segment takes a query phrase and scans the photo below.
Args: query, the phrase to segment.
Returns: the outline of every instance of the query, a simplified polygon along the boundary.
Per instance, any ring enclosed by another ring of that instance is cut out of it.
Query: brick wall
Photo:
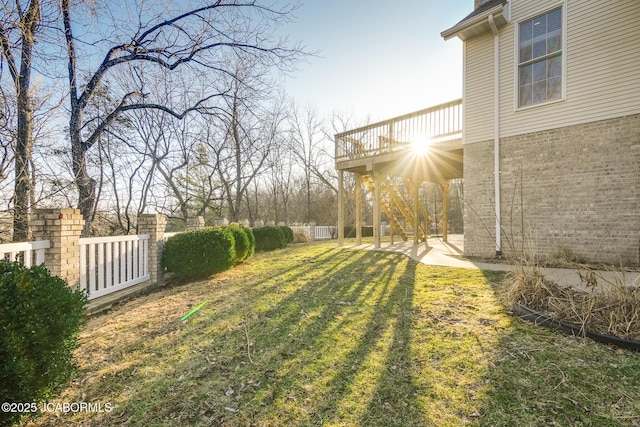
[[[568,247],[578,256],[587,260],[634,265],[639,263],[640,251],[640,115],[634,115],[501,139],[501,192],[503,239],[503,254],[516,253],[522,250],[548,256],[559,246]],[[493,168],[493,140],[464,146],[465,206],[465,251],[468,255],[491,256],[495,254],[495,230]]]

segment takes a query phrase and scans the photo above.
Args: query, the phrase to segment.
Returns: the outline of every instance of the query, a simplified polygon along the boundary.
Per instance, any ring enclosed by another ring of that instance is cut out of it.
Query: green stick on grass
[[[206,301],[201,303],[189,312],[183,316],[183,317],[179,320],[184,321],[188,318],[195,313],[207,303]]]

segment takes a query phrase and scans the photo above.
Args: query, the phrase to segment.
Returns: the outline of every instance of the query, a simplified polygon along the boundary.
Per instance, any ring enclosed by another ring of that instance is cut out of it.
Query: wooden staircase
[[[403,216],[405,223],[413,224],[415,219],[412,207],[411,200],[407,200],[398,187],[398,183],[391,180],[387,177],[381,184],[381,208],[385,213],[392,225],[394,232],[398,234],[406,242],[409,238],[409,234],[399,219],[399,215]],[[372,175],[364,175],[362,181],[371,193],[375,195],[375,182]],[[419,241],[426,241],[427,234],[422,225],[418,222],[418,229],[413,231],[418,234]],[[418,204],[420,209],[425,218],[428,218],[426,211],[420,202]],[[410,194],[414,194],[414,187],[408,185],[404,182]]]

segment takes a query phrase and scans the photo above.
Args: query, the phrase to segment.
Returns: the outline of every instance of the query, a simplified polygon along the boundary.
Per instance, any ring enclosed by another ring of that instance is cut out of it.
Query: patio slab
[[[346,246],[344,248],[359,250],[370,250],[401,253],[418,262],[428,265],[459,268],[468,268],[492,271],[512,271],[515,266],[504,263],[491,263],[474,261],[463,257],[464,251],[463,235],[453,235],[449,237],[448,242],[444,242],[441,238],[429,238],[426,244],[415,245],[410,241],[406,242],[402,241],[393,243],[383,242],[380,249],[375,249],[373,244]],[[549,279],[560,285],[575,287],[584,290],[588,290],[580,278],[580,274],[585,274],[587,270],[566,268],[543,268],[543,274]],[[640,287],[640,272],[627,272],[623,273],[612,271],[597,271],[598,285],[604,287],[609,286],[619,280],[623,280],[629,286]]]

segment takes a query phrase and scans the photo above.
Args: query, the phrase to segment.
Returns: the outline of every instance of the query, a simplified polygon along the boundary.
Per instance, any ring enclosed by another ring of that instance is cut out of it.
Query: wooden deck
[[[413,239],[415,244],[428,238],[425,232],[429,217],[424,206],[420,205],[420,188],[425,181],[440,184],[443,196],[444,241],[448,240],[446,232],[447,214],[446,209],[450,180],[463,178],[462,119],[462,99],[451,102],[439,105],[335,135],[335,158],[339,181],[338,214],[338,234],[339,244],[343,243],[345,194],[343,186],[345,173],[355,173],[357,183],[355,193],[356,212],[361,212],[363,184],[373,196],[374,226],[374,247],[380,247],[379,229],[383,212],[392,227],[392,237],[396,232],[404,241],[408,240],[407,228],[414,230]],[[357,240],[361,242],[361,218],[357,215],[355,221]]]
[[[341,133],[335,136],[335,151],[336,169],[361,174],[365,174],[375,169],[386,169],[394,175],[393,166],[400,164],[396,169],[406,174],[410,170],[413,177],[418,171],[422,174],[425,181],[438,182],[443,179],[462,178],[462,99],[450,102]],[[414,147],[428,144],[428,150],[417,156]],[[417,157],[424,157],[422,163],[417,162]]]

